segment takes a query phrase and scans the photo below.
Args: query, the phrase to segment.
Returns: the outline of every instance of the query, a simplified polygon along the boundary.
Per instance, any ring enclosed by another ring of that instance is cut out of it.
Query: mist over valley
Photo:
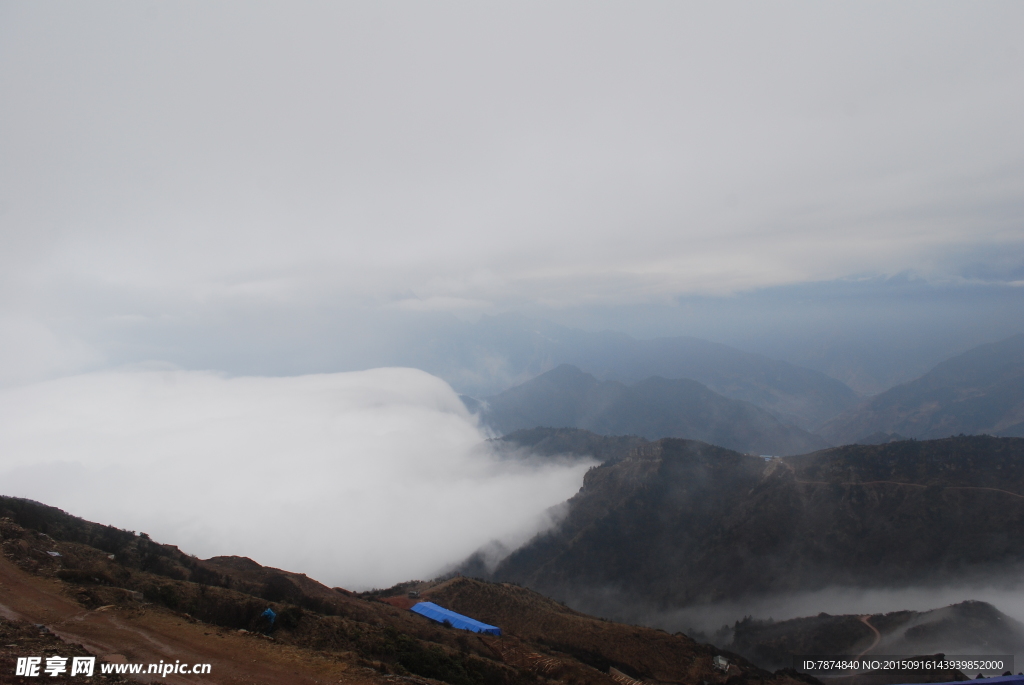
[[[769,668],[785,680],[794,655],[821,649],[850,656],[881,648],[921,653],[1024,655],[1020,533],[1024,527],[1024,438],[962,435],[930,440],[905,439],[893,432],[836,447],[746,401],[728,398],[691,379],[652,378],[634,384],[599,380],[579,368],[563,365],[493,397],[474,402],[429,373],[399,368],[292,378],[235,378],[163,367],[90,374],[0,390],[0,444],[9,456],[1,479],[16,500],[7,500],[8,522],[28,529],[4,540],[49,539],[104,548],[93,527],[31,502],[37,500],[178,543],[188,552],[211,557],[201,564],[167,546],[174,568],[142,560],[137,570],[194,584],[170,591],[93,569],[81,554],[48,565],[38,562],[49,551],[19,543],[4,553],[25,571],[84,585],[82,598],[125,586],[158,604],[225,625],[251,625],[256,619],[225,618],[197,588],[213,584],[269,601],[293,603],[319,615],[335,616],[334,596],[429,577],[366,595],[404,609],[424,599],[408,599],[406,587],[501,624],[601,672],[657,679],[653,670],[601,641],[585,644],[534,627],[508,613],[514,587],[549,598],[551,610],[670,631],[705,644],[706,660],[723,650],[740,668]],[[274,576],[256,568],[266,561],[346,590],[307,589],[307,576]],[[1017,383],[1013,358],[999,367],[1005,388]],[[142,545],[137,533],[114,529],[118,544]],[[453,578],[476,579],[453,594],[446,589]],[[306,645],[299,620],[287,633]],[[966,677],[952,671],[932,674],[932,679]],[[315,489],[305,482],[312,471],[320,477]],[[506,665],[521,658],[499,653]]]
[[[1024,4],[810,3],[742,5],[655,2],[337,3],[120,2],[0,3],[0,562],[0,682],[162,682],[191,685],[891,685],[958,682],[1024,668],[1024,364]],[[829,673],[791,661],[809,649],[837,657],[1016,654],[1015,664]]]

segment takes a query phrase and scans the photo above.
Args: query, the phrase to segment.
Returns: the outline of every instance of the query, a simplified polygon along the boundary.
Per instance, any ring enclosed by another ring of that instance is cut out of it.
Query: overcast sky
[[[460,316],[526,310],[568,320],[589,311],[603,327],[616,327],[615,310],[669,306],[685,297],[735,295],[778,286],[909,273],[931,284],[1024,283],[1024,49],[1020,37],[1024,8],[1020,3],[657,3],[653,2],[373,3],[134,2],[46,3],[4,1],[0,6],[0,327],[4,348],[2,378],[9,383],[120,363],[118,343],[140,326],[155,325],[178,352],[223,341],[221,321],[293,311],[288,327],[354,312],[452,311]]]

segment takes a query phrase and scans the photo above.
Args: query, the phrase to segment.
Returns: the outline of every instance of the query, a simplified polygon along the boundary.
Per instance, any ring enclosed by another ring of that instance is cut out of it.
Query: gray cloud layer
[[[6,354],[3,380],[16,382],[119,361],[119,346],[141,324],[185,345],[197,325],[216,338],[216,320],[293,307],[342,311],[477,313],[531,307],[550,311],[663,304],[685,294],[723,294],[775,285],[911,270],[932,281],[1021,281],[1021,189],[1024,185],[1024,52],[1017,35],[1024,11],[1019,4],[854,3],[844,4],[515,3],[474,6],[452,3],[101,3],[0,5],[0,281],[0,330]]]

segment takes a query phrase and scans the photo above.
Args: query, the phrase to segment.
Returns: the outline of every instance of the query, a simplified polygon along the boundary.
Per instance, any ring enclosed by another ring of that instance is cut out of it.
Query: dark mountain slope
[[[545,456],[556,456],[561,455],[581,457],[592,457],[602,462],[626,458],[634,448],[649,444],[649,441],[638,436],[603,436],[582,429],[540,427],[515,431],[492,441],[500,450],[528,449],[531,454]]]
[[[873,398],[864,404],[829,421],[822,429],[822,435],[837,444],[853,442],[871,434],[896,432],[904,436],[921,439],[936,438],[959,434],[985,434],[1024,437],[1024,335],[1018,335],[999,342],[980,346],[940,364],[919,379],[893,388]]]
[[[800,618],[777,622],[746,619],[735,624],[732,642],[728,648],[767,666],[778,668],[792,666],[794,655],[836,655],[855,656],[871,647],[876,637],[872,628],[879,631],[878,641],[868,654],[883,655],[923,655],[941,653],[949,655],[1010,655],[1024,652],[1024,626],[986,602],[969,601],[925,612],[901,611],[868,616],[820,614],[814,617]]]
[[[458,611],[504,626],[517,635],[561,653],[570,654],[601,671],[608,671],[612,667],[644,682],[670,683],[687,681],[700,656],[710,659],[708,645],[698,645],[679,633],[672,635],[664,631],[638,626],[625,630],[618,624],[582,614],[527,589],[506,584],[490,584],[467,578],[456,578],[439,585],[425,593],[431,600]]]
[[[583,489],[570,500],[567,517],[559,527],[538,537],[503,560],[489,577],[517,582],[591,610],[600,605],[597,599],[613,592],[663,608],[776,593],[818,589],[832,585],[888,587],[963,579],[964,575],[1009,572],[1024,560],[1024,439],[978,436],[925,442],[907,441],[874,446],[852,445],[796,457],[766,460],[693,441],[667,439],[635,449],[628,458],[596,467],[587,474]],[[466,572],[487,572],[471,559]]]
[[[741,451],[769,454],[794,454],[810,452],[828,445],[821,438],[794,427],[785,425],[769,413],[749,403],[722,397],[696,381],[685,379],[675,380],[653,377],[630,386],[613,381],[600,381],[575,367],[565,364],[487,400],[481,417],[501,434],[541,426],[580,428],[604,435],[636,435],[650,439],[677,437],[699,440]]]

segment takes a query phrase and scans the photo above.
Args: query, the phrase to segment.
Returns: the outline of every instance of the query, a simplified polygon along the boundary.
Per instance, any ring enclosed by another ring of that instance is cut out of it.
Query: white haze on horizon
[[[925,612],[968,601],[984,601],[1014,619],[1024,623],[1024,602],[1019,579],[1008,577],[998,582],[985,582],[968,580],[959,584],[894,588],[861,588],[837,586],[815,591],[791,593],[745,601],[726,602],[671,611],[656,612],[647,617],[651,625],[676,630],[683,628],[699,630],[709,634],[725,625],[730,625],[747,617],[762,620],[782,621],[816,615],[822,612],[833,615],[870,614],[883,614],[903,610]]]
[[[324,583],[356,589],[387,586],[408,579],[429,577],[494,540],[512,548],[552,522],[548,510],[574,494],[591,463],[502,459],[483,442],[488,437],[445,382],[418,369],[382,368],[368,371],[278,378],[252,377],[227,378],[211,372],[142,369],[99,372],[0,390],[0,481],[5,495],[31,498],[89,520],[141,532],[197,556],[243,555],[263,564],[308,574]]]
[[[779,622],[826,613],[832,615],[871,615],[902,611],[928,612],[968,601],[986,602],[1013,619],[1024,623],[1024,599],[1021,568],[1009,567],[1000,576],[965,577],[951,583],[900,587],[856,587],[836,585],[820,589],[740,598],[678,608],[649,603],[610,587],[599,593],[584,594],[565,598],[567,605],[584,613],[603,616],[615,621],[649,626],[671,632],[682,631],[689,635],[701,633],[709,637],[720,631],[716,644],[723,647],[731,640],[731,630],[735,622],[749,618]]]

